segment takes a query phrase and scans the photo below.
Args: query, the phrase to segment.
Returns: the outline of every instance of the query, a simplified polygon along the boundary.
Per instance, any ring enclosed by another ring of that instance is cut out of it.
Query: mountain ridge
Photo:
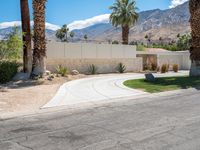
[[[163,10],[158,9],[143,11],[139,13],[139,19],[135,25],[135,26],[131,27],[130,30],[130,41],[138,41],[145,42],[145,35],[149,35],[153,41],[157,41],[160,37],[167,42],[171,41],[176,39],[177,34],[181,34],[190,33],[189,18],[190,17],[189,12],[189,7],[188,9],[189,2],[185,2],[185,3],[178,6],[174,8]],[[83,40],[83,37],[86,33],[88,36],[88,41],[101,42],[113,41],[116,40],[121,41],[121,28],[119,27],[115,28],[109,23],[100,23],[81,29],[76,29],[72,31],[75,32],[75,36],[73,40],[75,42],[79,42]],[[52,40],[57,40],[55,36],[56,31],[48,29],[46,32],[47,35],[47,39]],[[0,36],[1,38],[5,36],[5,33],[9,33],[9,29],[0,29]]]

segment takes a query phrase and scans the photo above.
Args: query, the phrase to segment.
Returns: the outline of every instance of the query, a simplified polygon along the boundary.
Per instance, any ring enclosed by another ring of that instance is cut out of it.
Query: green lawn
[[[188,88],[200,86],[200,77],[193,77],[184,76],[180,77],[172,77],[156,78],[156,81],[152,82],[149,82],[144,79],[130,80],[124,82],[124,85],[130,88],[139,89],[140,89],[146,92],[152,93],[156,93],[161,92],[174,90],[181,89],[186,89]]]

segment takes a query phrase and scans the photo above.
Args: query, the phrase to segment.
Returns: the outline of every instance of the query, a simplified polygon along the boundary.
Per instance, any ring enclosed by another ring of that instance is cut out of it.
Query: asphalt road
[[[197,90],[187,90],[182,93],[169,96],[146,98],[137,99],[137,102],[131,100],[121,101],[116,103],[112,103],[101,106],[97,106],[89,109],[83,109],[72,111],[65,110],[61,112],[51,112],[38,115],[27,116],[9,119],[0,120],[0,150],[200,150],[200,92]]]

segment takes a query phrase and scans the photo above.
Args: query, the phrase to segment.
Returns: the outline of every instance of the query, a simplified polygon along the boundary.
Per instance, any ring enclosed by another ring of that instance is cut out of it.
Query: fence
[[[183,70],[189,70],[190,68],[191,62],[189,56],[190,58],[190,55],[188,51],[184,51],[182,52],[137,52],[137,56],[139,57],[143,57],[143,58],[147,56],[151,57],[152,59],[152,56],[155,56],[156,60],[154,61],[156,61],[158,66],[162,66],[162,64],[170,64],[168,65],[178,64],[180,69]]]
[[[99,69],[98,70],[99,73],[106,73],[115,72],[117,64],[121,62],[125,65],[126,65],[127,71],[140,71],[142,68],[142,59],[140,58],[136,58],[136,48],[135,46],[125,45],[103,44],[80,43],[69,43],[53,42],[49,42],[47,45],[47,69],[53,71],[57,65],[61,64],[67,67],[71,70],[75,69],[79,71],[84,73],[88,71],[88,67],[92,64],[96,65]]]

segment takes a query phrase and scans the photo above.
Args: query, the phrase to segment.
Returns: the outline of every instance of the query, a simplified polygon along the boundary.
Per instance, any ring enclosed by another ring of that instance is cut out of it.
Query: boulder
[[[150,82],[154,82],[156,79],[152,73],[149,73],[145,74],[145,76],[146,80]]]
[[[50,71],[46,70],[45,73],[46,75],[50,75],[52,73]]]
[[[71,74],[74,75],[79,75],[79,72],[76,70],[72,70]]]

